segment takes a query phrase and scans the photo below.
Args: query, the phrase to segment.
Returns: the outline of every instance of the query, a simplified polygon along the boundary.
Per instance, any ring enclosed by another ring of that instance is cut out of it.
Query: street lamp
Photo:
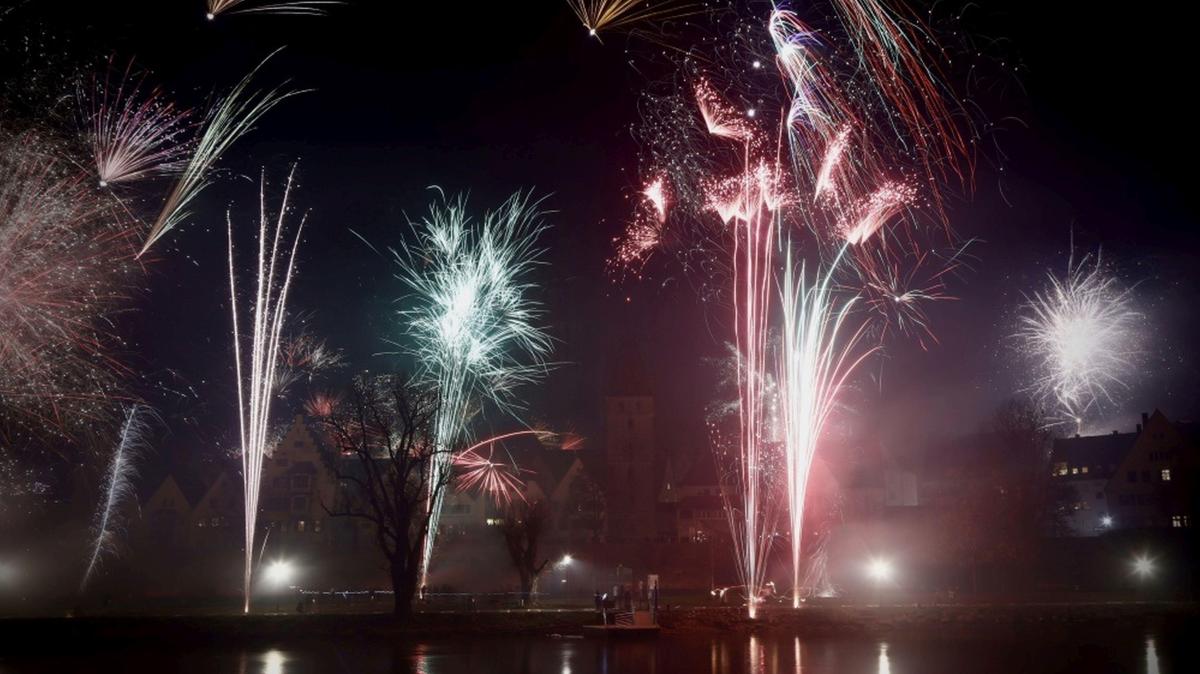
[[[1111,528],[1114,521],[1112,515],[1104,514],[1100,519],[1100,524],[1102,528]]]
[[[266,580],[276,588],[276,611],[280,611],[281,596],[283,589],[286,588],[293,575],[294,571],[292,564],[288,561],[280,559],[273,562],[266,568]]]
[[[894,567],[892,563],[889,559],[876,557],[871,559],[867,566],[867,574],[876,584],[881,584],[892,581],[894,574]]]
[[[564,567],[571,565],[574,561],[572,556],[568,552],[559,560],[558,565]]]
[[[1153,559],[1143,553],[1134,558],[1133,565],[1133,573],[1140,579],[1145,580],[1151,577],[1156,572],[1156,566]]]

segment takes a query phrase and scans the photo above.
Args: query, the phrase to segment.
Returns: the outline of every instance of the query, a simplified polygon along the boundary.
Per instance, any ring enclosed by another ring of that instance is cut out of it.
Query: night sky
[[[259,169],[281,181],[292,161],[300,160],[297,203],[311,212],[291,308],[313,313],[312,330],[346,352],[354,371],[402,369],[385,340],[398,337],[397,300],[404,292],[391,261],[372,252],[351,229],[381,248],[398,245],[435,196],[427,186],[468,193],[476,211],[494,205],[516,189],[532,189],[551,211],[544,299],[561,363],[543,387],[529,392],[529,419],[599,438],[603,384],[623,343],[637,342],[653,378],[662,437],[676,453],[703,449],[702,409],[712,394],[714,376],[701,359],[719,353],[719,341],[688,283],[668,282],[668,266],[641,283],[612,284],[603,268],[637,185],[636,95],[656,73],[636,56],[653,46],[615,36],[602,45],[589,39],[563,1],[450,3],[353,0],[322,18],[236,16],[205,22],[202,0],[85,3],[37,0],[0,19],[0,30],[9,41],[27,26],[41,26],[48,41],[77,62],[133,57],[178,98],[199,105],[211,90],[226,90],[271,50],[287,45],[257,80],[316,90],[282,105],[219,163],[234,176],[205,192],[194,219],[166,238],[129,322],[132,360],[151,376],[197,393],[165,405],[175,451],[196,450],[223,437],[234,417],[222,216],[227,204],[253,206]],[[1046,268],[1064,269],[1072,235],[1078,252],[1102,248],[1124,280],[1136,284],[1146,323],[1144,378],[1132,381],[1127,403],[1092,430],[1130,429],[1138,412],[1158,406],[1175,419],[1195,417],[1200,394],[1193,347],[1200,330],[1192,308],[1200,274],[1196,209],[1189,197],[1196,143],[1190,95],[1194,9],[1153,12],[1125,6],[1117,13],[1084,3],[973,2],[961,21],[979,51],[965,88],[988,106],[985,117],[997,125],[977,169],[975,193],[949,213],[953,226],[963,237],[975,237],[973,269],[950,288],[959,299],[931,310],[941,343],[925,353],[912,344],[891,344],[886,361],[874,363],[853,418],[886,434],[961,432],[975,428],[1020,382],[1004,339],[1022,294],[1041,284]],[[765,15],[770,4],[749,3]]]

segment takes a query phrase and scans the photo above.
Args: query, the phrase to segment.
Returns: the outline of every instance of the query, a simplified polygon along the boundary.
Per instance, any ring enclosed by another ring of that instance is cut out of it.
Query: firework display
[[[569,0],[531,11],[523,2],[470,9],[322,0],[197,0],[191,8],[91,7],[56,24],[33,2],[0,11],[0,524],[0,610],[9,594],[7,559],[70,558],[38,582],[99,616],[123,582],[153,596],[203,597],[213,587],[232,600],[240,573],[240,612],[308,610],[317,594],[339,602],[389,581],[399,622],[492,587],[491,554],[510,554],[528,607],[544,568],[554,602],[593,589],[608,629],[608,583],[642,628],[633,582],[735,602],[742,618],[773,620],[816,596],[893,601],[885,592],[948,591],[1042,568],[1010,561],[1050,547],[1031,542],[1069,529],[1080,538],[1135,526],[1131,500],[1104,486],[1087,503],[1066,503],[1068,479],[1169,491],[1192,486],[1163,423],[1191,443],[1189,425],[1146,413],[1137,432],[1081,439],[1157,388],[1164,410],[1192,392],[1175,382],[1194,367],[1153,333],[1195,329],[1188,310],[1167,311],[1151,290],[1195,283],[1164,250],[1184,239],[1144,237],[1114,216],[1104,240],[1047,267],[1037,246],[1058,235],[972,204],[976,178],[1008,206],[1009,157],[982,111],[1007,97],[1025,64],[985,64],[1004,44],[974,31],[979,12],[888,0]],[[1113,482],[1118,459],[1072,463],[1075,448],[1115,453],[1124,442],[1164,463]],[[364,382],[397,382],[387,422],[374,419]],[[308,171],[322,228],[294,205],[301,160]],[[1038,169],[1047,201],[1066,202],[1061,166]],[[162,545],[152,568],[119,575],[115,568]],[[1185,529],[1189,514],[1162,511],[1154,527]],[[445,32],[391,44],[402,25]],[[964,293],[958,282],[980,271],[990,286]],[[355,443],[329,441],[351,420],[359,429]],[[1015,373],[985,363],[1003,345]],[[524,527],[523,551],[495,539]],[[769,651],[752,642],[750,664],[765,667]],[[359,569],[381,553],[389,576]],[[1006,404],[986,428],[984,406]],[[557,377],[557,358],[579,368]],[[1141,365],[1158,357],[1163,375]]]
[[[1034,379],[1030,387],[1046,409],[1052,423],[1066,426],[1074,433],[1080,432],[1089,414],[1106,404],[1114,403],[1119,392],[1127,388],[1126,380],[1132,374],[1136,355],[1136,327],[1142,315],[1134,309],[1132,293],[1106,267],[1099,253],[1077,260],[1069,259],[1065,275],[1048,274],[1046,288],[1027,297],[1022,309],[1016,336],[1021,353],[1031,356]]]
[[[124,394],[122,380],[130,370],[115,354],[121,338],[111,331],[110,318],[125,307],[139,269],[134,263],[136,228],[111,196],[96,191],[94,181],[69,163],[64,147],[34,131],[17,134],[0,132],[0,407],[4,413],[0,428],[9,443],[17,444],[30,437],[90,435],[95,423],[112,419]]]
[[[228,218],[228,252],[232,331],[237,383],[238,416],[245,509],[244,611],[249,612],[253,554],[263,462],[267,452],[274,446],[271,435],[270,415],[280,362],[280,352],[288,295],[295,268],[295,259],[306,217],[301,217],[289,247],[284,238],[295,167],[287,178],[278,212],[273,215],[268,212],[265,176],[260,185],[260,206],[256,271],[249,318],[248,349],[243,346],[243,334],[240,327],[232,216]]]
[[[550,351],[550,338],[538,322],[541,309],[532,296],[533,286],[528,277],[539,264],[542,251],[537,245],[538,236],[545,230],[538,201],[517,192],[496,210],[486,212],[478,223],[470,216],[465,199],[434,205],[425,219],[415,225],[416,244],[392,251],[402,269],[401,276],[412,291],[412,307],[403,312],[410,353],[420,365],[422,375],[439,397],[436,437],[445,450],[437,454],[430,485],[445,481],[437,474],[450,472],[454,448],[469,438],[469,422],[484,401],[510,413],[520,407],[514,395],[518,387],[537,380],[546,369],[544,358]],[[433,515],[425,545],[423,576],[428,573],[442,504],[442,491],[429,504]]]
[[[767,559],[772,549],[775,490],[785,490],[790,529],[794,607],[801,601],[804,505],[810,468],[827,421],[851,375],[882,343],[868,338],[895,333],[915,336],[922,345],[935,342],[923,304],[948,298],[943,280],[960,264],[958,256],[926,245],[933,227],[920,223],[920,206],[927,205],[949,249],[961,252],[944,220],[941,194],[948,176],[961,182],[970,170],[964,135],[941,98],[945,89],[904,30],[913,25],[873,2],[855,8],[839,2],[837,9],[846,46],[841,52],[828,31],[816,32],[792,10],[777,7],[759,26],[736,18],[734,28],[712,40],[715,49],[678,61],[683,78],[672,93],[646,96],[640,135],[646,147],[645,170],[656,195],[669,183],[677,218],[656,205],[639,209],[618,244],[612,264],[640,275],[650,256],[670,241],[684,267],[704,270],[701,293],[730,308],[737,372],[737,442],[727,432],[714,444],[731,482],[726,504],[751,618],[765,589]],[[764,65],[768,53],[776,66],[774,75]],[[771,333],[782,327],[778,345],[773,347]],[[729,53],[745,60],[731,64]],[[782,269],[775,253],[784,251]]]

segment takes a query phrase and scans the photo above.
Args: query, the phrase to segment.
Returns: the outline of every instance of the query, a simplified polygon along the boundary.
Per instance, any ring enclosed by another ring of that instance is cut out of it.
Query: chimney
[[[1148,414],[1144,412],[1141,413],[1142,424],[1143,426],[1147,425],[1148,419]]]
[[[1113,429],[1112,434],[1114,436],[1118,435],[1118,431]]]
[[[1139,434],[1142,432],[1142,424],[1137,424],[1136,427],[1136,433]]]

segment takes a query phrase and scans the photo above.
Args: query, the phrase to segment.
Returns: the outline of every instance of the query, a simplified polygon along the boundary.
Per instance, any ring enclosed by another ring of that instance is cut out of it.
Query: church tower
[[[616,542],[652,539],[656,533],[655,518],[657,495],[654,398],[639,355],[635,346],[627,345],[621,349],[612,369],[605,397],[605,449],[608,540]]]

